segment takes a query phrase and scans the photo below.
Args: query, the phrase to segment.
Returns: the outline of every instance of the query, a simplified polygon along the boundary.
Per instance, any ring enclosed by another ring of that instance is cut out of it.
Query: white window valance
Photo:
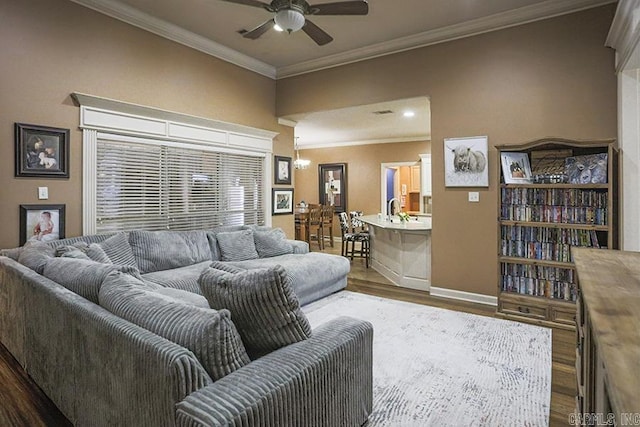
[[[73,94],[74,98],[81,104],[81,127],[83,131],[83,234],[139,228],[185,230],[210,228],[223,224],[270,224],[270,202],[272,138],[277,134],[272,132],[80,94]]]

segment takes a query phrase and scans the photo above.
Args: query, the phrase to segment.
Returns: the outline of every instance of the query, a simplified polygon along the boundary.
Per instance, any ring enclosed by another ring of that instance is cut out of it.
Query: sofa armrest
[[[365,422],[372,409],[372,349],[373,329],[371,323],[346,317],[340,317],[324,324],[314,330],[309,339],[280,349],[260,358],[219,380],[189,395],[177,405],[176,414],[177,426],[259,425],[264,426],[360,426]]]
[[[31,377],[73,424],[97,426],[127,425],[146,426],[172,425],[175,418],[175,404],[194,391],[211,383],[211,379],[191,351],[124,320],[11,259],[0,257],[0,338]]]
[[[309,245],[307,242],[298,240],[286,240],[292,245],[293,249],[293,253],[296,254],[302,254],[309,253]]]

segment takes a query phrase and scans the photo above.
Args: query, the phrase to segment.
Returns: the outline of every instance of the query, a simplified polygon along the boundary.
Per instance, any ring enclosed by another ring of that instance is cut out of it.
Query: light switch
[[[40,200],[44,200],[48,199],[48,187],[38,187],[38,197]]]
[[[479,192],[469,192],[468,195],[468,201],[471,202],[479,202]]]

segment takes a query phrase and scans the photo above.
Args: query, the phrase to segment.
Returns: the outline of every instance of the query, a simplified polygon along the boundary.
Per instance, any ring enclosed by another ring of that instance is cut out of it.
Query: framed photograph
[[[488,136],[478,136],[476,137],[448,138],[444,139],[445,181],[445,187],[489,187],[488,162]]]
[[[69,141],[70,133],[69,129],[64,129],[19,123],[15,123],[15,177],[65,178],[69,178]]]
[[[294,208],[294,199],[293,195],[294,191],[293,188],[284,189],[272,188],[272,205],[273,215],[289,214],[293,214]]]
[[[608,153],[598,153],[596,154],[584,155],[572,157],[567,157],[565,161],[565,170],[570,184],[606,184],[608,179]]]
[[[502,172],[504,179],[504,183],[509,184],[524,184],[532,182],[532,176],[528,154],[519,152],[501,152],[501,158]]]
[[[52,204],[50,205],[20,205],[20,246],[24,245],[27,241],[37,241],[46,242],[65,238],[65,204]]]
[[[334,206],[335,212],[338,213],[347,211],[346,205],[347,197],[347,165],[344,163],[336,163],[332,164],[319,164],[319,203],[325,205],[330,205]]]
[[[274,156],[274,184],[282,184],[291,185],[292,157]]]

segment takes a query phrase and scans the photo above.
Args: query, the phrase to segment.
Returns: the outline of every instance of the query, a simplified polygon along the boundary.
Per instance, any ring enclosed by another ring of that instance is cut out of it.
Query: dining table
[[[294,212],[294,217],[296,226],[295,229],[296,234],[295,235],[296,240],[301,240],[305,241],[309,244],[309,212],[310,210],[308,206],[296,206]]]

